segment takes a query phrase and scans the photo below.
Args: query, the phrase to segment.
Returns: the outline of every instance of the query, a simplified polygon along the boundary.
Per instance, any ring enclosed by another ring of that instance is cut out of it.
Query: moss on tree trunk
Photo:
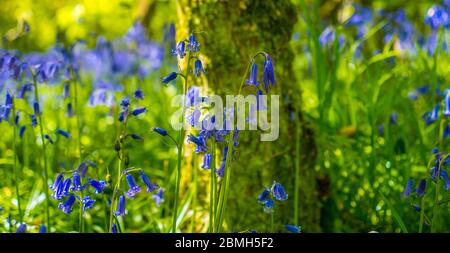
[[[290,46],[291,37],[298,15],[296,8],[289,0],[271,1],[246,0],[226,1],[195,1],[183,0],[178,2],[177,9],[178,20],[177,27],[177,40],[186,39],[191,32],[206,32],[198,35],[201,46],[201,56],[209,72],[198,85],[202,85],[218,95],[236,94],[245,68],[251,56],[259,51],[266,51],[272,56],[276,72],[277,84],[269,93],[280,95],[280,138],[274,142],[260,142],[258,133],[254,131],[245,131],[238,136],[240,144],[236,153],[231,178],[231,190],[227,212],[225,217],[226,231],[241,231],[249,229],[256,229],[262,232],[267,231],[270,220],[270,214],[265,213],[256,198],[263,189],[270,186],[273,180],[279,181],[285,186],[290,198],[286,202],[276,202],[275,213],[275,231],[283,231],[283,224],[292,224],[294,213],[294,158],[296,154],[295,130],[298,124],[301,129],[300,205],[299,224],[308,232],[319,232],[320,211],[314,170],[316,154],[313,130],[306,123],[301,112],[301,93],[300,82],[295,79],[292,68],[294,56]],[[244,93],[248,94],[256,90],[247,88]],[[262,76],[262,64],[260,64],[260,72]]]

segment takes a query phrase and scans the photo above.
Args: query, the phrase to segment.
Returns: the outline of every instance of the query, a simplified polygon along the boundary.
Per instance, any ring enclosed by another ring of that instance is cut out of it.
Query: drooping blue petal
[[[257,86],[261,83],[258,80],[258,67],[256,63],[254,62],[252,65],[249,79],[246,80],[246,84],[248,85],[252,85]]]
[[[153,131],[163,136],[166,136],[168,134],[166,130],[162,128],[156,127],[152,129],[154,130]]]
[[[204,155],[203,159],[203,163],[201,167],[201,168],[206,169],[210,169],[212,156],[210,153],[208,153]]]
[[[59,203],[58,208],[59,209],[63,211],[64,213],[69,214],[71,213],[72,209],[73,206],[76,200],[76,197],[72,195],[70,195],[67,200],[63,203]]]
[[[65,137],[66,138],[70,138],[71,136],[72,135],[68,132],[61,129],[57,129],[56,132],[56,133],[61,135]]]
[[[130,188],[129,189],[127,192],[127,195],[131,198],[132,198],[138,193],[141,191],[141,187],[138,185],[136,183],[132,175],[130,174],[129,173],[126,177],[127,182]]]
[[[125,199],[124,195],[121,195],[119,199],[118,206],[116,212],[114,214],[117,216],[124,216],[126,211],[125,210]]]
[[[413,185],[414,183],[412,179],[408,180],[408,181],[402,194],[403,197],[410,197],[411,193],[413,189]]]
[[[426,181],[423,179],[422,179],[419,184],[419,185],[416,190],[416,193],[417,197],[421,197],[425,194],[426,186]]]
[[[283,186],[279,183],[275,181],[272,187],[272,193],[275,199],[281,201],[287,200],[288,196],[288,195],[285,191]]]
[[[285,226],[286,230],[290,231],[288,232],[297,233],[301,233],[301,228],[302,227],[298,226],[288,224],[286,225]]]
[[[156,184],[153,184],[151,181],[143,171],[140,171],[140,176],[142,180],[145,184],[147,187],[146,191],[148,192],[152,192],[160,187]]]

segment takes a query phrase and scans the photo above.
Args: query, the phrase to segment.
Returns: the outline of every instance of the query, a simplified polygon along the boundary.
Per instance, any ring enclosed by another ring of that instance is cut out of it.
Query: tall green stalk
[[[43,160],[44,165],[43,170],[44,175],[43,176],[44,183],[43,184],[45,196],[45,200],[46,206],[45,210],[47,227],[48,231],[51,231],[50,212],[49,210],[50,202],[49,194],[48,189],[48,171],[47,166],[46,145],[44,135],[42,114],[40,112],[39,114],[35,116],[38,118],[39,123],[40,135],[42,144]],[[36,103],[40,104],[38,86],[37,82],[36,77],[34,74],[32,74],[34,90],[35,100]]]
[[[80,114],[78,110],[78,94],[77,81],[75,73],[72,66],[70,66],[70,71],[72,78],[72,84],[74,88],[74,108],[76,117],[77,131],[78,156],[78,160],[79,164],[82,162],[82,158],[81,137],[80,118]],[[80,195],[80,199],[79,218],[79,232],[82,233],[83,231],[84,222],[83,217],[83,194],[81,191]]]
[[[124,159],[125,152],[124,147],[124,145],[122,145],[122,141],[123,141],[122,137],[126,136],[126,129],[129,115],[126,115],[122,126],[119,130],[117,136],[115,145],[119,145],[118,158],[117,180],[117,181],[115,186],[113,190],[110,209],[110,217],[109,228],[109,232],[112,232],[112,227],[114,215],[115,200],[117,196],[116,195],[117,192],[120,188],[122,171]]]
[[[15,98],[13,98],[12,103],[12,111],[14,119],[13,122],[13,148],[14,162],[13,167],[15,182],[16,196],[18,205],[19,219],[20,223],[23,223],[23,218],[20,200],[19,184],[17,166],[17,146],[16,148],[17,125],[15,121],[16,114],[15,105]]]
[[[294,224],[299,224],[299,210],[300,180],[300,161],[301,157],[300,150],[300,138],[301,124],[299,120],[297,120],[295,138],[296,151],[295,160],[295,179],[294,206]]]
[[[172,233],[176,233],[177,226],[178,206],[178,201],[180,188],[181,176],[182,165],[183,147],[185,133],[184,124],[185,120],[186,104],[185,98],[187,93],[189,74],[191,58],[191,52],[189,51],[187,55],[187,60],[188,60],[186,69],[184,77],[182,109],[182,125],[179,136],[178,147],[178,163],[177,168],[175,188],[174,203],[174,207],[172,221]]]
[[[216,206],[216,172],[215,174],[216,168],[216,142],[215,138],[212,138],[212,149],[211,156],[212,154],[210,170],[211,175],[210,186],[210,208],[209,221],[209,225],[208,232],[210,233],[214,233],[214,225]]]
[[[233,124],[233,130],[231,130],[228,139],[228,146],[225,163],[225,174],[222,183],[222,188],[220,192],[219,198],[218,209],[218,215],[216,218],[216,231],[219,232],[221,231],[223,220],[223,216],[226,209],[227,201],[229,193],[229,188],[231,173],[231,168],[230,164],[232,155],[233,143],[233,139],[235,132],[235,128]],[[238,93],[238,97],[241,93],[242,87],[244,86],[246,77],[247,77],[249,71],[253,61],[250,61],[247,66],[243,76],[241,82]],[[255,58],[259,53],[252,58]],[[232,114],[236,117],[235,113]]]

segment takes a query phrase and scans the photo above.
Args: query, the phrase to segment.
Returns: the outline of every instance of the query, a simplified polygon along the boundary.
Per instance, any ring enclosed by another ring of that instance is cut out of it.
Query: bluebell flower
[[[64,99],[67,99],[70,95],[70,86],[68,82],[64,84],[63,91],[63,95],[62,95]]]
[[[52,190],[55,190],[58,186],[63,180],[64,176],[63,177],[63,173],[59,173],[61,174],[58,174],[53,184],[53,186],[52,184],[49,188]]]
[[[17,126],[19,122],[20,117],[19,112],[16,112],[16,114],[14,120],[14,124]]]
[[[447,11],[442,6],[438,5],[433,5],[429,10],[428,8],[427,14],[425,18],[425,24],[429,25],[432,29],[438,29],[436,28],[447,26],[449,21],[449,15]]]
[[[445,187],[445,191],[446,190],[450,189],[450,178],[447,172],[448,171],[442,170],[441,169],[440,174],[441,178],[444,180],[445,184],[444,189]]]
[[[175,72],[173,72],[171,73],[162,79],[162,82],[165,84],[167,84],[172,81],[176,79],[178,74]]]
[[[422,117],[423,120],[425,121],[426,125],[430,125],[430,124],[435,122],[438,118],[438,115],[440,106],[438,105],[437,104],[431,112],[426,112]]]
[[[31,119],[31,124],[33,127],[37,125],[37,119],[36,115],[30,115]]]
[[[81,162],[76,171],[81,175],[81,177],[85,178],[86,176],[86,175],[88,168],[88,164],[85,162]]]
[[[226,160],[227,156],[228,146],[225,146],[222,153],[223,153],[222,161],[220,166],[216,173],[217,173],[218,176],[223,178],[225,173]]]
[[[419,185],[416,190],[416,193],[417,197],[421,197],[425,194],[426,186],[426,181],[423,179],[422,179],[419,184]]]
[[[434,148],[431,150],[432,154],[438,154],[439,152],[438,148]]]
[[[117,226],[114,222],[112,225],[111,231],[113,232],[111,233],[118,233]]]
[[[124,122],[126,116],[126,112],[120,112],[118,120],[120,121],[118,122]]]
[[[19,137],[22,138],[25,130],[26,129],[25,125],[24,125],[20,127],[19,130]]]
[[[203,163],[201,167],[204,169],[210,169],[212,156],[212,155],[208,153],[204,155],[203,159]]]
[[[286,225],[285,226],[286,230],[290,231],[289,232],[295,233],[299,233],[301,232],[301,228],[302,227],[288,224]]]
[[[141,107],[143,108],[138,108],[133,110],[132,113],[134,116],[137,116],[148,111],[147,110],[145,107]]]
[[[450,115],[450,92],[447,92],[447,95],[445,97],[445,108],[443,112],[443,114],[445,117],[449,117]]]
[[[39,103],[35,102],[33,104],[34,113],[35,115],[39,115],[41,114],[40,109]]]
[[[450,137],[450,125],[446,125],[443,131],[443,139],[447,138],[445,137]]]
[[[125,215],[125,198],[122,194],[119,199],[117,210],[115,213],[116,216],[121,216]]]
[[[187,49],[192,52],[196,52],[200,50],[200,44],[197,42],[196,37],[194,34],[191,34],[189,37],[188,41],[188,45]]]
[[[272,187],[272,193],[275,199],[278,200],[282,201],[287,200],[288,196],[288,195],[285,191],[283,186],[280,183],[276,182],[275,181]]]
[[[330,26],[324,29],[324,30],[319,37],[319,41],[322,47],[326,47],[333,44],[331,43],[334,43],[336,34],[334,28]],[[344,38],[340,35],[338,38],[338,42],[340,46],[343,45],[344,41]]]
[[[410,100],[414,100],[413,101],[418,99],[419,95],[417,91],[415,90],[409,92],[408,93],[407,95]]]
[[[384,136],[384,124],[380,124],[378,127],[378,132],[380,136]]]
[[[56,133],[61,135],[65,137],[66,138],[70,138],[71,136],[71,134],[66,131],[65,131],[61,129],[57,129],[56,132]]]
[[[21,223],[23,224],[20,224],[16,231],[16,233],[25,233],[27,228],[27,225],[25,223]]]
[[[138,140],[143,140],[143,139],[140,135],[133,133],[129,135],[133,138],[131,139]]]
[[[137,89],[134,93],[134,96],[137,100],[138,99],[142,100],[144,96],[143,91],[141,89]]]
[[[158,206],[164,201],[163,192],[164,194],[164,189],[160,188],[158,192],[153,195],[153,199],[156,205]]]
[[[197,106],[201,102],[200,93],[200,88],[197,86],[193,86],[187,91],[186,98],[186,106],[188,107],[193,106]]]
[[[83,189],[83,187],[81,183],[81,178],[79,173],[77,172],[75,172],[73,176],[73,182],[72,191],[82,191]]]
[[[71,213],[72,209],[73,206],[76,200],[76,197],[72,195],[70,195],[67,200],[63,203],[61,203],[58,205],[58,209],[62,210],[64,213],[69,214]]]
[[[264,204],[264,211],[267,212],[272,212],[273,210],[272,211],[274,204],[274,200],[272,199],[267,200]]]
[[[258,197],[257,199],[259,203],[263,203],[262,204],[269,200],[271,191],[269,190],[271,189],[266,188]]]
[[[166,136],[168,134],[166,130],[162,128],[156,127],[152,129],[154,130],[153,131],[163,136]]]
[[[237,147],[239,145],[238,138],[239,130],[237,129],[235,129],[233,135],[233,143],[234,147]]]
[[[25,95],[27,91],[31,91],[32,85],[33,84],[28,83],[27,84],[23,84],[20,89],[19,93],[19,97],[18,98],[24,99],[25,97]]]
[[[8,121],[9,117],[12,107],[13,100],[13,96],[10,94],[9,89],[6,93],[4,102],[3,107],[3,115],[0,116]]]
[[[358,4],[353,4],[355,10],[354,12],[346,22],[347,27],[348,26],[350,25],[355,26],[361,26],[365,24],[365,23],[369,23],[372,19],[372,10],[369,8],[362,6]]]
[[[69,193],[71,186],[71,180],[70,178],[66,178],[63,183],[62,186],[62,194],[66,196],[70,195],[69,194]]]
[[[269,82],[273,87],[276,83],[273,62],[271,57],[267,54],[266,55],[266,60],[264,61],[263,80],[265,87],[266,93],[268,93],[269,87]]]
[[[429,91],[429,86],[427,85],[423,85],[425,86],[421,86],[416,88],[417,92],[423,95],[428,93]]]
[[[126,97],[122,99],[120,103],[120,105],[122,108],[122,109],[126,110],[130,105],[130,99],[127,97]]]
[[[251,85],[257,86],[261,83],[258,80],[258,67],[256,63],[254,61],[251,68],[250,76],[249,79],[246,80],[246,84]]]
[[[395,125],[397,124],[398,114],[397,112],[393,112],[390,116],[390,123],[391,125]]]
[[[187,138],[188,142],[191,143],[191,142],[196,144],[196,148],[194,152],[199,153],[208,151],[207,150],[207,149],[204,137],[200,135],[197,137],[191,134],[189,134]]]
[[[94,193],[99,194],[100,192],[101,194],[104,189],[107,183],[104,181],[98,181],[94,179],[90,179],[89,181],[89,185],[91,185],[94,189]]]
[[[172,52],[173,55],[177,55],[178,57],[183,58],[186,56],[185,46],[185,42],[183,41],[182,41],[177,44],[176,49],[173,49]]]
[[[421,207],[416,204],[413,204],[412,207],[415,211],[420,212],[421,211]]]
[[[67,111],[66,113],[67,117],[73,117],[74,115],[73,110],[72,103],[69,102],[67,105]]]
[[[130,174],[129,173],[126,177],[127,182],[130,188],[127,193],[127,195],[131,198],[132,198],[138,193],[141,191],[141,187],[138,185],[136,183],[132,175]]]
[[[152,192],[160,187],[157,185],[152,183],[151,181],[143,171],[140,171],[140,176],[142,180],[145,184],[147,187],[146,191],[148,192]]]
[[[194,76],[198,77],[203,73],[205,73],[205,71],[203,67],[202,63],[200,59],[197,59],[194,64]]]
[[[92,208],[94,203],[95,203],[96,200],[93,199],[89,196],[84,196],[83,199],[82,203],[83,205],[83,212],[85,212],[87,210]]]
[[[41,224],[39,229],[39,233],[46,233],[47,231],[45,224]]]
[[[437,166],[433,166],[430,170],[431,179],[434,181],[435,181],[438,175],[438,171],[439,171],[437,168]]]
[[[402,194],[403,197],[410,197],[411,193],[413,189],[413,184],[414,184],[412,179],[409,179],[407,183],[405,188]]]
[[[199,122],[199,120],[201,116],[201,111],[196,108],[192,113],[192,114],[187,115],[186,120],[191,126],[196,126]]]
[[[52,138],[47,134],[44,134],[44,138],[48,140],[50,144],[54,144],[54,142]]]
[[[267,108],[265,101],[266,102],[265,100],[264,102],[263,95],[264,95],[262,90],[258,89],[256,93],[256,101],[257,103],[256,108],[258,111],[262,110],[266,110]]]

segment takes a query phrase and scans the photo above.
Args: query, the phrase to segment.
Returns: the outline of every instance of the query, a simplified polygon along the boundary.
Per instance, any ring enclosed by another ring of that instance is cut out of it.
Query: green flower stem
[[[43,185],[45,196],[45,208],[46,222],[47,228],[49,232],[51,231],[50,210],[49,212],[50,201],[48,189],[48,173],[47,164],[46,147],[45,138],[44,140],[43,120],[41,114],[37,115],[36,116],[38,117],[41,141],[42,142],[43,162],[44,163],[43,170],[43,174],[44,172],[43,178],[44,182]],[[38,83],[37,85],[36,75],[32,74],[34,90],[35,100],[36,103],[40,104],[39,98]]]
[[[232,131],[231,129],[228,139],[228,148],[226,156],[225,165],[225,173],[222,184],[223,188],[220,193],[218,207],[218,215],[216,219],[216,231],[221,232],[222,225],[223,221],[223,216],[226,208],[226,204],[229,193],[229,188],[231,173],[231,168],[230,164],[232,155],[233,145],[233,138],[235,131],[234,125]],[[243,76],[241,82],[239,89],[238,94],[239,96],[243,87],[245,83],[245,80],[252,64],[252,60],[248,64]],[[258,55],[262,53],[258,53]]]
[[[181,114],[182,126],[179,134],[178,149],[178,160],[176,178],[175,187],[174,202],[173,206],[174,206],[172,221],[172,233],[176,233],[177,229],[178,203],[180,187],[182,166],[183,146],[185,133],[184,126],[185,119],[186,105],[185,101],[188,85],[189,74],[191,58],[191,53],[189,50],[187,57],[188,62],[187,63],[186,71],[184,77],[183,95],[182,116]]]
[[[215,138],[212,138],[212,149],[211,156],[212,154],[210,170],[211,175],[210,186],[210,208],[209,221],[209,225],[208,232],[210,233],[214,233],[214,223],[216,207],[216,173],[215,175],[216,167],[216,143]]]
[[[115,200],[117,196],[116,195],[117,192],[120,188],[122,172],[122,164],[124,161],[123,159],[125,154],[124,145],[122,145],[122,136],[126,136],[126,129],[129,115],[126,115],[121,129],[118,131],[118,135],[116,139],[116,143],[118,143],[120,148],[118,158],[117,181],[115,186],[113,190],[111,202],[110,213],[110,217],[109,232],[112,232],[112,227],[114,215]]]
[[[14,162],[13,167],[14,177],[15,183],[16,195],[18,206],[19,219],[20,223],[23,223],[23,217],[22,213],[19,188],[19,184],[17,166],[17,149],[16,145],[17,126],[15,122],[15,118],[13,120],[13,150]],[[13,98],[12,106],[12,110],[13,116],[14,117],[16,116],[15,103],[15,98]]]

